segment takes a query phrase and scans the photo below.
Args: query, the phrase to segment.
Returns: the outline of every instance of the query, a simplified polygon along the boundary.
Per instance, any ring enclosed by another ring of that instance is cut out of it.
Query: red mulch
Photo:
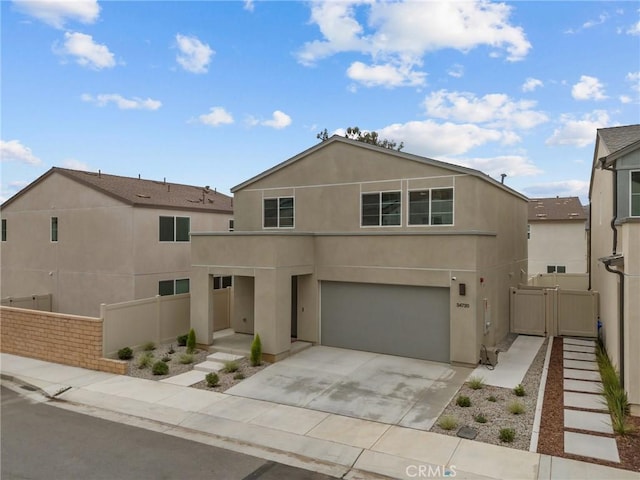
[[[563,376],[563,343],[561,338],[554,338],[551,354],[543,402],[538,449],[539,453],[578,460],[582,461],[640,472],[640,417],[629,417],[631,423],[635,425],[636,430],[635,434],[625,436],[615,435],[618,447],[621,463],[616,463],[564,453]]]

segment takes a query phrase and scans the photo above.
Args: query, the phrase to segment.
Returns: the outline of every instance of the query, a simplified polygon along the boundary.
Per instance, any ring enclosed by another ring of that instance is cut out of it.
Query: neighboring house
[[[602,323],[601,333],[610,356],[621,373],[629,400],[640,413],[640,125],[627,126],[599,129],[597,132],[589,196],[591,209],[590,236],[590,281],[592,289],[600,292],[600,319]]]
[[[232,216],[232,198],[207,188],[59,168],[54,167],[1,205],[2,229],[1,256],[1,297],[18,297],[49,293],[53,294],[53,311],[94,316],[99,315],[101,303],[114,303],[160,295],[189,292],[190,279],[190,234],[192,230],[211,231],[227,230]]]
[[[536,198],[530,199],[528,213],[529,220],[528,231],[528,270],[529,276],[548,273],[578,273],[587,274],[587,239],[586,234],[587,214],[578,197],[555,197],[553,198]]]
[[[264,352],[271,361],[282,358],[290,352],[292,338],[333,346],[439,361],[477,365],[482,345],[493,346],[509,332],[509,288],[527,281],[527,198],[476,170],[334,136],[234,188],[235,230],[227,233],[197,233],[192,236],[192,282],[191,323],[200,338],[213,342],[212,288],[216,277],[234,275],[234,312],[231,326],[236,332],[260,333]]]

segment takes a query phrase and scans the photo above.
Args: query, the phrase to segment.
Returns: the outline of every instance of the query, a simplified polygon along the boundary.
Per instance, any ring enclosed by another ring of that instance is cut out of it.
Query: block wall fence
[[[127,362],[107,358],[103,358],[103,319],[8,307],[0,307],[0,352],[6,353],[116,374],[127,374]]]

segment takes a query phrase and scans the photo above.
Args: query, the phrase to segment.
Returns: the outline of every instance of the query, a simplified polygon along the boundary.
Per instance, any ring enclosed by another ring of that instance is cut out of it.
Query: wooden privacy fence
[[[597,337],[598,307],[598,292],[585,290],[571,290],[556,288],[521,286],[517,288],[510,288],[510,322],[511,332],[523,334],[546,336],[564,336]]]

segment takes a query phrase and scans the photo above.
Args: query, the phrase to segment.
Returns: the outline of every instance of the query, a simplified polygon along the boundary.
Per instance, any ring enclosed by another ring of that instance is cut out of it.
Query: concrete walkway
[[[564,448],[566,453],[605,460],[620,463],[619,455],[615,438],[606,435],[613,435],[613,430],[605,399],[600,393],[602,387],[595,354],[595,342],[590,340],[563,338],[564,404]],[[584,411],[588,409],[593,411]],[[577,432],[572,430],[581,430]]]
[[[640,479],[638,473],[476,442],[413,429],[252,399],[194,389],[189,387],[98,372],[5,354],[0,355],[3,384],[20,391],[36,401],[46,401],[54,395],[57,400],[51,405],[232,450],[346,479],[417,478],[455,476],[461,478],[492,479]],[[20,389],[18,383],[37,386],[37,393]]]

